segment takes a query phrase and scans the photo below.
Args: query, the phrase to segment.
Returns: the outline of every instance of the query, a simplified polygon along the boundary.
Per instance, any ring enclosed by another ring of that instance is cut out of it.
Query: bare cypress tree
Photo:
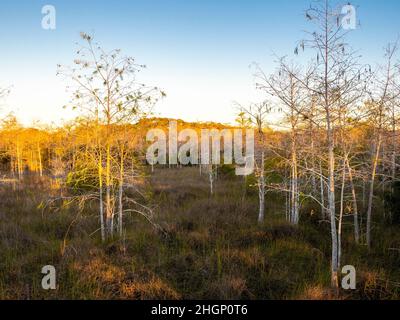
[[[396,64],[395,55],[398,49],[398,42],[388,45],[385,51],[385,65],[380,66],[374,77],[371,90],[369,92],[370,100],[366,105],[366,110],[374,130],[373,135],[374,146],[371,158],[371,165],[369,179],[369,191],[367,213],[366,240],[368,248],[372,247],[371,246],[372,212],[373,208],[373,202],[375,181],[378,167],[381,156],[381,151],[385,130],[393,124],[393,119],[390,115],[393,111],[394,106],[400,94],[399,83],[400,70]],[[395,159],[394,166],[395,168]],[[393,171],[393,162],[392,169]]]
[[[341,9],[332,7],[329,0],[321,0],[312,5],[306,12],[306,18],[315,24],[315,31],[309,32],[306,40],[301,41],[294,51],[297,55],[300,48],[310,48],[314,50],[316,57],[314,61],[313,79],[308,83],[303,83],[310,92],[310,95],[318,98],[317,102],[322,116],[322,126],[325,130],[327,150],[327,178],[328,186],[327,190],[328,206],[327,210],[330,221],[332,246],[331,269],[331,283],[334,288],[338,288],[338,233],[336,220],[335,173],[336,160],[335,147],[335,133],[338,119],[337,108],[339,100],[345,101],[346,105],[352,105],[360,99],[360,89],[362,82],[361,68],[358,63],[358,56],[346,43],[346,32],[341,25]]]
[[[244,107],[241,107],[241,113],[247,116],[250,123],[256,128],[257,132],[257,141],[255,153],[255,174],[257,178],[257,183],[259,200],[259,204],[258,223],[263,223],[265,218],[265,201],[266,187],[265,164],[265,148],[266,144],[265,139],[265,129],[267,125],[267,121],[266,116],[271,112],[271,108],[266,101],[258,104],[251,104],[248,108]]]
[[[85,33],[80,33],[83,43],[79,48],[73,67],[59,67],[58,74],[63,75],[72,80],[73,101],[75,106],[81,109],[87,117],[95,121],[99,131],[97,148],[98,160],[100,215],[101,224],[103,225],[103,186],[105,190],[105,202],[104,223],[107,236],[112,237],[114,230],[114,208],[115,198],[114,194],[116,181],[120,180],[118,189],[121,197],[121,188],[123,184],[121,172],[123,168],[117,160],[118,156],[115,150],[121,150],[115,140],[117,126],[123,125],[134,122],[145,116],[157,100],[165,94],[156,87],[149,87],[137,81],[137,74],[146,66],[137,64],[133,58],[121,55],[121,51],[118,49],[107,52],[100,47],[97,43],[93,42],[93,37]],[[125,149],[119,157],[124,158]],[[121,225],[119,229],[121,234]],[[102,235],[104,240],[104,231]]]
[[[290,198],[290,207],[289,221],[296,226],[299,222],[299,213],[300,207],[299,198],[300,190],[299,181],[298,144],[299,127],[305,110],[307,95],[302,84],[299,80],[301,77],[299,68],[292,66],[287,66],[284,59],[280,59],[278,71],[269,78],[260,68],[257,74],[258,83],[257,87],[265,91],[269,95],[271,100],[275,102],[280,106],[279,110],[283,111],[285,115],[285,120],[290,126],[290,167],[290,180],[288,193]],[[303,79],[306,84],[308,81]]]

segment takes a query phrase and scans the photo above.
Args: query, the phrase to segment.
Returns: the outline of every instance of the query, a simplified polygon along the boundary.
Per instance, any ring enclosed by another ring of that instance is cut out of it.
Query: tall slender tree
[[[346,41],[347,31],[342,28],[341,19],[341,8],[334,8],[329,0],[322,0],[314,3],[306,12],[306,18],[314,24],[315,30],[307,33],[307,38],[299,43],[295,50],[295,54],[299,53],[299,48],[310,48],[315,52],[314,67],[312,71],[312,79],[307,83],[299,79],[309,91],[311,96],[317,97],[318,106],[321,112],[322,127],[325,129],[327,150],[327,192],[328,206],[327,210],[330,221],[332,246],[331,267],[331,283],[334,288],[338,288],[338,235],[336,209],[336,171],[337,157],[335,153],[335,135],[337,127],[339,101],[344,102],[348,106],[355,104],[362,95],[362,69],[358,61],[359,56],[350,47]]]
[[[121,180],[116,167],[121,163],[116,161],[117,157],[115,151],[119,149],[115,139],[117,126],[135,122],[147,115],[152,107],[164,93],[156,87],[150,87],[137,81],[137,74],[146,67],[138,64],[132,57],[123,56],[120,49],[105,51],[94,41],[92,36],[81,32],[82,43],[79,47],[73,67],[65,67],[59,66],[58,74],[63,75],[72,80],[72,84],[69,88],[73,91],[73,105],[83,111],[86,117],[93,120],[98,128],[97,144],[98,178],[99,182],[100,220],[103,221],[103,186],[104,184],[105,200],[104,224],[106,230],[105,235],[112,237],[114,230],[114,205],[115,201],[114,190],[115,182]]]
[[[255,104],[251,104],[248,108],[244,107],[241,107],[241,114],[244,115],[244,114],[248,117],[248,121],[256,128],[257,132],[257,140],[255,154],[255,172],[257,179],[258,194],[259,200],[259,204],[258,223],[263,223],[265,218],[265,205],[266,183],[265,165],[266,155],[266,151],[265,130],[267,126],[267,116],[271,111],[271,107],[266,101],[264,102]]]
[[[366,240],[368,248],[371,248],[371,241],[372,217],[374,190],[377,171],[381,156],[382,147],[385,131],[391,127],[393,128],[393,111],[398,100],[400,93],[399,81],[400,71],[396,62],[396,55],[398,48],[398,42],[388,45],[385,51],[385,64],[380,66],[373,79],[372,87],[369,92],[370,100],[366,105],[366,111],[369,116],[370,122],[373,126],[373,149],[371,159],[371,166],[369,178],[369,191],[367,213]],[[395,168],[395,158],[392,164],[392,178],[393,176],[393,165]]]

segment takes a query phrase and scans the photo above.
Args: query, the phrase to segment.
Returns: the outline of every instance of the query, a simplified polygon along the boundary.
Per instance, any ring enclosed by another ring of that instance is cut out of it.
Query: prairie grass
[[[47,178],[28,177],[18,183],[16,191],[11,183],[0,184],[0,299],[400,299],[400,252],[393,249],[400,247],[400,226],[376,223],[374,230],[374,245],[371,251],[362,246],[356,246],[352,239],[351,226],[346,226],[343,238],[343,265],[350,264],[357,268],[357,291],[340,291],[338,297],[330,291],[330,240],[329,227],[313,216],[303,207],[300,227],[289,226],[285,221],[284,200],[278,194],[267,194],[266,223],[257,225],[257,195],[254,189],[244,184],[243,179],[222,174],[216,182],[214,196],[209,196],[207,175],[201,176],[196,168],[157,168],[148,181],[152,202],[157,205],[156,221],[166,232],[158,232],[140,215],[125,216],[125,236],[103,243],[99,240],[97,207],[95,203],[87,204],[82,214],[72,205],[56,211],[43,209],[38,205],[50,195],[60,193]],[[57,290],[46,291],[41,288],[41,268],[45,265],[55,265],[57,272]]]

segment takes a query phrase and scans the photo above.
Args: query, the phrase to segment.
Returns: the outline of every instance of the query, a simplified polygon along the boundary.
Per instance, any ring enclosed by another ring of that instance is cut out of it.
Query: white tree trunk
[[[122,180],[119,184],[118,201],[118,227],[119,235],[122,239],[123,233],[123,185]]]
[[[264,170],[265,162],[265,157],[264,150],[262,150],[261,155],[261,161],[259,171],[258,183],[259,195],[259,211],[258,220],[259,224],[264,222],[265,214],[265,174]]]
[[[374,186],[376,174],[379,158],[381,143],[382,137],[380,132],[379,134],[372,165],[370,180],[370,185],[368,201],[367,219],[366,236],[366,240],[368,248],[372,247],[371,246],[371,235],[372,215],[372,211],[374,192]]]
[[[346,160],[344,160],[343,163],[342,183],[341,185],[340,206],[340,211],[338,227],[338,260],[337,265],[338,263],[338,269],[340,269],[341,264],[342,246],[341,242],[342,236],[342,226],[344,210],[344,193],[345,189],[346,171]]]
[[[101,234],[101,238],[103,242],[105,241],[106,237],[105,233],[104,216],[103,194],[103,190],[102,163],[102,159],[101,152],[100,150],[100,154],[98,166],[99,184],[99,212],[100,218]]]
[[[299,224],[299,202],[298,181],[298,175],[297,162],[297,158],[295,148],[293,145],[292,150],[292,167],[291,188],[292,186],[291,195],[291,223],[295,225]]]
[[[326,219],[325,204],[324,180],[323,174],[321,160],[319,163],[320,171],[320,191],[321,213],[322,219]]]
[[[352,195],[353,204],[353,208],[354,228],[354,233],[355,241],[358,245],[360,241],[359,221],[358,212],[358,207],[356,193],[353,178],[352,168],[351,168],[348,157],[346,155],[346,161],[349,178]]]
[[[329,212],[331,227],[332,246],[331,277],[332,286],[335,288],[338,288],[338,241],[336,224],[335,195],[335,188],[334,171],[335,167],[334,158],[333,137],[330,137],[329,154],[329,183],[328,196]]]
[[[213,195],[214,193],[214,179],[213,166],[211,163],[209,166],[209,178],[210,190],[210,194]]]

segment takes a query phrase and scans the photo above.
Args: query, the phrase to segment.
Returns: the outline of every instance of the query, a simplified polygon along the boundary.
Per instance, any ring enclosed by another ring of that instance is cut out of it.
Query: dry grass
[[[305,219],[298,228],[287,225],[282,214],[281,200],[275,195],[268,195],[267,220],[264,225],[257,225],[257,194],[250,188],[244,189],[242,179],[221,175],[216,183],[215,196],[209,197],[207,175],[200,176],[197,168],[157,169],[151,179],[150,188],[152,201],[157,204],[157,222],[166,230],[166,235],[155,230],[139,215],[126,216],[126,237],[102,244],[99,240],[96,204],[88,205],[67,234],[68,228],[77,217],[77,208],[70,206],[56,212],[42,210],[37,206],[50,195],[60,192],[46,179],[27,178],[17,186],[16,192],[11,184],[5,183],[0,186],[1,203],[0,208],[0,299],[226,299],[396,299],[400,297],[399,274],[400,256],[397,251],[387,249],[400,243],[399,226],[392,226],[381,232],[378,225],[375,230],[376,243],[372,252],[351,243],[351,229],[345,237],[343,263],[356,265],[358,275],[358,290],[350,293],[344,292],[335,297],[329,289],[329,231],[326,226]],[[54,291],[41,290],[41,266],[53,264],[57,270],[58,288]]]

